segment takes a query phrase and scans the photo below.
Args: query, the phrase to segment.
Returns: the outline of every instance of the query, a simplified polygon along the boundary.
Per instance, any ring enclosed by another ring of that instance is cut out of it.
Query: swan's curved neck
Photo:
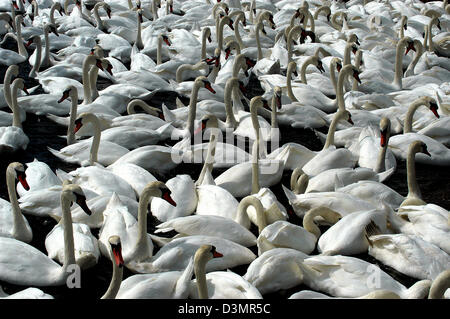
[[[196,279],[199,299],[208,299],[208,291],[206,277],[206,265],[209,260],[206,256],[206,255],[197,251],[197,252],[194,256],[194,271]]]
[[[94,165],[95,161],[96,163],[98,159],[98,152],[100,144],[101,135],[101,131],[99,119],[93,114],[90,114],[90,116],[86,116],[83,121],[89,122],[92,124],[94,132],[90,153],[90,165]]]
[[[287,37],[287,44],[286,42],[288,53],[288,63],[292,61],[292,57],[293,53],[292,45],[294,34],[299,33],[297,32],[301,31],[301,27],[299,26],[295,26],[290,29],[290,30]]]
[[[332,61],[330,64],[330,79],[334,88],[336,93],[337,93],[338,88],[337,84],[336,75],[336,66],[338,61]]]
[[[426,103],[425,99],[424,98],[420,98],[411,103],[405,116],[404,122],[403,133],[409,133],[413,131],[412,128],[413,117],[415,113],[418,108]]]
[[[218,43],[218,47],[222,52],[223,48],[223,30],[226,23],[227,25],[230,21],[230,19],[228,16],[224,16],[220,21],[218,30],[217,39]],[[220,20],[220,17],[219,18]]]
[[[414,73],[414,69],[417,64],[418,63],[420,58],[424,51],[424,49],[422,43],[418,40],[414,40],[414,47],[416,48],[416,52],[412,61],[411,62],[408,66],[407,71],[406,70],[405,74],[411,72],[413,75]]]
[[[226,114],[226,122],[227,126],[231,126],[233,129],[237,127],[239,125],[238,124],[234,115],[232,104],[232,93],[236,88],[237,83],[238,79],[234,77],[231,77],[226,83],[224,93],[224,98]]]
[[[245,66],[246,68],[245,61],[245,56],[242,54],[240,54],[236,56],[234,60],[232,72],[232,77],[237,77],[241,68],[244,69]]]
[[[428,298],[431,299],[439,299],[443,298],[444,294],[446,291],[450,286],[450,270],[446,270],[437,276],[434,280],[432,284],[430,289]]]
[[[334,137],[337,126],[338,123],[341,118],[342,114],[342,110],[338,110],[335,114],[329,128],[325,144],[324,143],[323,151],[332,145],[334,145]]]
[[[113,257],[112,264],[113,262],[113,272],[110,284],[106,292],[105,293],[101,298],[102,299],[114,299],[116,296],[120,288],[123,277],[123,268],[122,266],[118,267]]]
[[[286,72],[287,90],[288,96],[292,101],[293,102],[298,102],[298,100],[293,93],[291,84],[292,78],[291,80],[292,73],[296,67],[296,63],[294,62],[290,62],[288,66],[287,73]]]
[[[198,179],[196,183],[196,185],[202,185],[203,181],[204,181],[205,175],[208,170],[211,172],[213,168],[215,153],[216,146],[217,142],[217,138],[215,133],[211,130],[210,140],[208,146],[207,155],[203,166]],[[214,129],[217,130],[217,128]]]
[[[338,17],[341,17],[343,23],[344,16],[342,11],[338,11],[333,14],[331,18],[331,24],[336,30],[341,31],[342,31],[343,25],[339,24],[337,21]]]
[[[153,21],[156,21],[158,18],[158,11],[157,0],[153,0],[152,3],[152,9]]]
[[[301,82],[305,84],[307,84],[306,75],[306,70],[308,66],[308,65],[313,64],[315,59],[317,59],[313,56],[307,58],[302,65],[300,72],[301,78]]]
[[[323,217],[326,221],[331,222],[333,222],[333,215],[335,212],[326,207],[318,207],[310,210],[306,213],[303,219],[303,227],[309,232],[316,236],[317,240],[320,237],[321,233],[320,229],[318,227],[314,222],[314,218],[318,216],[319,216]]]
[[[260,31],[261,31],[263,27],[263,23],[259,21],[255,28],[255,36],[257,47],[257,59],[258,61],[262,59],[263,57],[263,55],[260,42]]]
[[[97,27],[97,29],[102,30],[102,31],[105,30],[105,26],[100,16],[98,11],[100,7],[104,5],[104,3],[102,2],[98,2],[94,7],[92,11],[93,11],[93,14],[96,21]]]
[[[83,84],[84,97],[83,104],[88,104],[92,103],[91,86],[91,84],[89,74],[90,67],[96,62],[96,57],[92,55],[88,55],[83,62],[82,72],[83,72],[82,78]]]
[[[55,25],[56,25],[56,23],[54,15],[55,11],[57,8],[59,3],[55,3],[51,6],[50,13],[50,22]]]
[[[15,181],[15,175],[13,167],[7,167],[6,178],[7,187],[9,198],[11,204],[13,215],[13,233],[15,238],[19,240],[23,240],[25,236],[27,227],[26,226],[25,221],[21,212],[18,201],[17,197]]]
[[[421,193],[419,186],[417,182],[416,175],[415,160],[415,156],[417,152],[414,148],[410,148],[408,151],[407,158],[407,175],[408,193],[407,197],[410,198],[412,197],[421,199],[422,198]]]
[[[271,128],[276,129],[274,128],[278,128],[277,109],[278,108],[277,103],[277,98],[278,98],[276,94],[274,94],[272,98],[271,105],[272,110],[271,113]]]
[[[338,105],[338,109],[340,110],[344,110],[345,109],[344,90],[344,82],[347,77],[353,72],[353,67],[351,64],[347,64],[349,65],[344,66],[339,73],[336,89],[336,100]]]
[[[158,37],[157,50],[157,65],[163,64],[162,63],[162,45],[163,39],[161,35]]]
[[[305,192],[309,182],[309,178],[300,168],[296,168],[293,172],[290,180],[291,190],[296,194],[302,194]]]
[[[63,266],[61,270],[62,276],[67,275],[66,269],[71,265],[75,265],[74,243],[71,211],[70,208],[71,202],[68,198],[68,191],[63,190],[61,194],[62,221],[64,228],[64,257]]]
[[[8,68],[4,78],[4,96],[7,103],[12,110],[11,86],[10,88],[12,76],[13,77],[18,75],[18,68],[16,65],[12,65]]]
[[[242,40],[239,30],[239,22],[242,21],[243,23],[245,16],[243,12],[239,10],[240,11],[235,11],[232,13],[237,12],[238,12],[237,15],[238,15],[234,23],[234,31],[236,40],[239,45],[240,50],[243,50],[245,47],[245,45],[243,41]]]
[[[352,42],[348,42],[345,47],[343,63],[343,66],[350,64],[351,64],[351,52],[353,45],[353,43]]]
[[[389,136],[389,132],[388,132],[386,137],[386,141],[385,144],[380,150],[375,168],[374,172],[375,171],[377,173],[383,172],[386,170],[385,167],[385,160],[388,144]]]
[[[18,90],[18,82],[13,82],[12,89],[11,88],[12,93],[11,102],[11,109],[13,113],[13,119],[12,126],[22,128],[22,126],[20,118],[20,111],[17,100]]]
[[[258,193],[260,189],[259,178],[259,164],[260,142],[260,126],[258,121],[258,117],[257,110],[259,106],[257,103],[253,102],[250,106],[250,113],[253,126],[255,133],[256,138],[253,144],[252,151],[252,194]]]
[[[402,66],[403,56],[402,51],[405,47],[405,46],[407,39],[405,36],[404,38],[399,41],[396,48],[395,70],[395,73],[393,83],[395,85],[401,90],[402,88],[402,81],[403,73]]]
[[[208,70],[208,65],[203,61],[201,61],[194,65],[188,64],[184,64],[178,67],[176,73],[176,82],[181,83],[183,78],[182,77],[183,73],[187,70],[191,70],[191,71],[203,69]]]
[[[67,131],[67,145],[72,145],[75,141],[75,135],[74,131],[75,125],[75,121],[77,116],[78,96],[77,91],[76,93],[74,89],[72,89],[70,93],[71,101],[71,107],[70,114],[69,123]]]
[[[140,50],[144,48],[144,45],[142,39],[142,31],[141,20],[139,14],[137,14],[137,32],[136,39],[135,43],[138,48]]]
[[[328,16],[331,12],[330,6],[322,5],[315,11],[314,16],[313,15],[314,20],[317,20],[320,13],[324,13]]]
[[[357,49],[359,50],[357,52],[355,55],[355,67],[359,72],[360,70],[360,69],[362,58],[362,50]],[[353,79],[352,90],[354,91],[358,91],[358,83],[356,79]]]
[[[194,122],[196,114],[196,107],[198,96],[198,92],[201,86],[201,79],[200,81],[196,80],[192,88],[189,106],[188,120],[187,127],[190,136],[193,136],[194,130]]]
[[[149,105],[145,102],[141,100],[137,99],[136,99],[132,101],[127,105],[127,114],[131,115],[132,114],[136,114],[135,107],[138,106],[140,107],[147,113],[154,116],[158,116],[157,108],[155,108]]]
[[[206,58],[206,42],[208,37],[210,37],[211,32],[209,27],[205,27],[202,31],[202,43],[201,60],[207,59]]]
[[[267,223],[265,215],[264,209],[260,201],[256,197],[252,196],[248,196],[244,198],[243,198],[240,203],[238,207],[237,217],[239,221],[243,220],[246,216],[248,217],[247,209],[249,206],[253,206],[256,212],[256,223],[258,228],[259,234],[266,227]]]
[[[149,256],[150,252],[150,248],[148,244],[147,225],[147,209],[152,197],[157,195],[154,189],[150,188],[141,194],[139,201],[138,212],[138,219],[137,221],[138,225],[137,244],[136,242],[135,258],[145,259]]]
[[[41,65],[42,49],[42,45],[41,40],[40,38],[36,38],[34,41],[36,45],[36,49],[35,61],[32,69],[29,74],[30,77],[35,77],[37,72],[39,71]]]
[[[28,52],[25,47],[23,41],[21,31],[22,16],[16,16],[15,22],[16,24],[16,31],[17,39],[18,51],[21,56],[28,57]],[[19,1],[18,1],[19,3],[21,2]]]

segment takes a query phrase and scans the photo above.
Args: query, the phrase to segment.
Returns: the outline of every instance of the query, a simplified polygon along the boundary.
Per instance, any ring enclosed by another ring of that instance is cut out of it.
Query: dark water
[[[37,116],[33,114],[27,114],[27,119],[23,124],[24,131],[30,139],[27,150],[10,155],[1,154],[0,163],[0,181],[5,181],[5,171],[8,164],[13,161],[25,163],[31,162],[35,158],[48,164],[54,171],[59,168],[65,171],[75,170],[77,166],[63,162],[48,152],[47,146],[57,150],[66,146],[66,139],[57,136],[66,136],[66,128],[54,123],[43,116]],[[112,272],[111,261],[101,256],[98,263],[95,267],[82,272],[80,289],[70,289],[64,286],[44,288],[42,289],[56,298],[99,299],[108,287]],[[425,202],[433,203],[448,209],[450,208],[450,187],[448,183],[450,179],[450,170],[446,168],[416,164],[417,178]],[[294,129],[290,127],[281,127],[282,143],[293,142],[302,144],[313,150],[320,150],[323,146],[311,130]],[[46,236],[56,223],[52,218],[42,218],[26,215],[33,230],[34,238],[31,244],[46,254],[44,243]],[[385,183],[402,195],[407,195],[406,172],[405,162],[398,161],[397,172]],[[170,171],[163,174],[154,174],[160,180],[165,181],[179,174],[189,174],[195,181],[201,170],[202,166],[197,164],[183,164]],[[411,286],[416,280],[408,277],[382,264],[367,254],[362,254],[357,257],[376,264],[406,286]],[[159,107],[163,102],[170,108],[175,108],[175,99],[178,95],[173,92],[159,92],[146,102]],[[291,172],[286,170],[280,184],[270,187],[280,202],[288,209],[289,205],[282,189],[281,184],[288,186]],[[301,285],[293,288],[265,295],[269,299],[283,299],[289,297],[292,293],[309,288]],[[254,77],[247,88],[247,98],[264,93]],[[25,77],[28,88],[37,85],[36,81],[26,76],[31,68],[24,62],[20,67],[20,75]],[[0,281],[0,285],[8,294],[24,289],[24,287],[11,285]],[[159,222],[156,218],[148,216],[148,232],[152,233]],[[6,184],[0,183],[0,197],[8,199]],[[98,87],[99,91],[111,84],[108,80],[99,79]],[[248,264],[231,269],[241,275],[245,274]],[[303,221],[294,214],[290,216],[290,222],[301,225]],[[0,74],[1,82],[6,68],[0,67]],[[214,170],[213,177],[217,176],[225,170]],[[124,279],[132,274],[125,268]],[[189,100],[185,97],[180,97],[183,103],[187,104]],[[253,225],[251,231],[257,235],[257,228]],[[99,229],[94,229],[92,234],[97,235]],[[250,249],[257,255],[256,246]],[[43,93],[38,88],[35,93]],[[326,127],[320,131],[327,132]]]

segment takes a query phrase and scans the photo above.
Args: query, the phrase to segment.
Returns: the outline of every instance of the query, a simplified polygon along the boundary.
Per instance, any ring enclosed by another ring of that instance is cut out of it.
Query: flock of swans
[[[0,64],[5,72],[0,96],[0,155],[13,158],[5,171],[9,201],[0,199],[0,284],[24,288],[10,296],[0,289],[1,298],[54,298],[45,288],[65,285],[75,263],[83,272],[96,266],[102,257],[112,261],[111,283],[101,298],[255,298],[304,285],[309,289],[296,290],[288,298],[450,298],[450,212],[446,209],[423,199],[416,176],[416,162],[444,168],[450,166],[450,62],[450,7],[446,0],[425,3],[415,0],[398,1],[190,0],[103,0],[0,0],[1,43],[14,43],[15,50],[0,48]],[[38,159],[25,165],[13,159],[31,143],[22,127],[31,112],[66,128],[66,144],[62,149],[47,148],[55,157],[78,168],[71,171],[56,170]],[[269,151],[267,144],[276,145],[287,131],[293,134],[302,129],[314,130],[323,147],[320,151],[311,150],[300,141],[281,144]],[[45,252],[33,246],[33,232],[26,215],[52,219],[57,223],[45,238]],[[408,193],[405,197],[383,183],[396,171],[398,161],[406,161]],[[180,166],[200,162],[201,172],[197,177],[187,172],[164,181],[158,177]],[[160,108],[147,104],[155,95],[177,94],[176,107],[165,101]],[[379,265],[385,265],[416,281],[410,288],[396,280]],[[158,220],[155,231],[148,232],[149,214]],[[260,95],[249,94],[248,87],[255,84],[261,88]],[[272,191],[274,185],[283,187],[283,199]],[[252,142],[250,148],[239,147],[238,139]],[[280,185],[283,175],[290,174],[290,185]],[[357,257],[362,254],[369,254],[376,264]],[[229,269],[246,267],[242,276]],[[109,85],[99,90],[98,79]]]

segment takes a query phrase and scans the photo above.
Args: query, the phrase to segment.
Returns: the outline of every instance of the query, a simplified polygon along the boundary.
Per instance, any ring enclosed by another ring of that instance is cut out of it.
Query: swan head
[[[29,93],[26,87],[22,78],[17,78],[13,81],[12,86],[13,88],[16,87],[19,89],[23,90],[28,96],[29,94]]]
[[[50,33],[50,32],[55,34],[55,35],[59,37],[59,33],[57,32],[57,28],[55,24],[51,23],[46,23],[44,27],[44,30],[49,33]]]
[[[357,80],[358,83],[361,84],[361,81],[359,77],[360,71],[355,67],[351,65],[350,64],[351,68],[351,73],[354,79]]]
[[[171,43],[168,37],[168,36],[161,34],[160,37],[162,40],[163,41],[169,46],[171,46]]]
[[[113,65],[105,58],[101,58],[101,62],[102,70],[106,70],[111,76],[113,75],[112,68],[113,70]]]
[[[297,65],[295,61],[290,61],[292,62],[289,62],[287,70],[287,75],[288,77],[291,73],[292,74],[296,77],[298,76],[297,67]]]
[[[143,16],[142,9],[139,8],[137,11],[138,18],[140,23],[143,23]]]
[[[425,143],[419,140],[412,142],[409,147],[408,153],[412,153],[414,154],[418,153],[422,153],[431,157],[431,155],[429,152]]]
[[[63,92],[62,96],[58,101],[59,104],[71,96],[73,97],[77,97],[78,95],[77,89],[76,87],[71,85]]]
[[[322,62],[318,57],[315,62],[316,62],[315,64],[317,68],[320,72],[320,73],[324,73],[325,72],[325,68],[324,70]]]
[[[380,145],[382,147],[384,147],[387,143],[390,136],[391,124],[391,123],[389,119],[390,118],[384,117],[380,120],[380,125],[379,123],[381,136]]]
[[[436,117],[436,118],[440,118],[440,116],[438,113],[438,105],[433,97],[428,97],[428,96],[423,98],[424,99],[424,103],[433,113]]]
[[[163,199],[173,206],[175,207],[177,206],[176,202],[172,199],[171,195],[171,191],[165,184],[165,183],[158,181],[155,181],[148,183],[144,188],[141,195],[141,199],[146,194],[152,194],[157,197],[159,197]]]
[[[223,257],[223,256],[224,255],[217,251],[215,246],[211,245],[201,245],[197,250],[194,256],[194,263],[198,265],[199,264],[205,264],[210,260],[214,258],[218,258]]]
[[[75,124],[74,133],[76,133],[80,130],[82,126],[89,122],[94,123],[99,122],[99,121],[96,115],[92,113],[88,112],[84,112],[80,114],[75,121]],[[99,127],[99,125],[101,124],[97,123]]]
[[[353,33],[349,35],[348,38],[347,42],[353,42],[357,45],[360,45],[359,39],[357,35],[354,33]]]
[[[336,116],[338,120],[345,120],[349,123],[353,125],[355,125],[354,124],[351,117],[351,113],[348,111],[344,109],[338,111],[335,116]]]
[[[124,265],[124,261],[122,255],[122,249],[120,237],[115,235],[109,237],[108,241],[110,245],[112,254],[114,258],[114,261],[118,267],[122,267]]]
[[[204,131],[209,128],[213,128],[217,129],[218,127],[218,121],[216,116],[212,114],[207,114],[203,116],[201,120],[200,125],[194,132],[194,135],[196,135]]]
[[[28,39],[27,43],[25,45],[27,48],[31,46],[31,44],[35,44],[37,48],[42,46],[42,42],[40,36],[38,35],[36,35]]]
[[[406,42],[406,49],[405,54],[406,56],[409,52],[411,50],[415,52],[416,50],[414,43],[414,42],[411,38],[407,37]]]
[[[198,76],[195,81],[195,85],[197,85],[202,86],[208,90],[212,93],[215,94],[216,92],[212,87],[211,82],[204,76]]]
[[[28,191],[30,188],[27,182],[26,178],[25,169],[23,164],[18,162],[13,162],[9,164],[7,168],[7,172],[12,174],[13,177],[20,182],[24,189]]]
[[[72,206],[73,203],[77,203],[86,214],[90,216],[92,213],[86,203],[86,197],[82,189],[79,185],[75,184],[68,184],[68,183],[63,186],[62,196],[63,196],[68,200],[69,200]]]

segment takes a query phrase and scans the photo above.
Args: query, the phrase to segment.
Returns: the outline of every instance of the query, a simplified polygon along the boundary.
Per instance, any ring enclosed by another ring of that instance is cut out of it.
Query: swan
[[[122,250],[120,237],[112,235],[108,240],[110,248],[109,254],[112,255],[111,261],[112,259],[113,269],[112,278],[107,290],[101,298],[102,299],[113,299],[116,297],[121,285],[123,276],[123,267],[124,263],[122,255]]]
[[[351,298],[360,297],[376,290],[382,289],[390,291],[397,294],[403,299],[421,299],[427,295],[431,284],[431,280],[423,280],[417,282],[409,288],[407,288],[377,266],[362,260],[354,257],[338,255],[339,256],[333,256],[320,255],[307,258],[300,264],[303,276],[303,283],[309,287],[317,291],[321,291],[333,296]]]
[[[277,183],[281,180],[281,177],[284,166],[284,162],[276,159],[270,160],[263,159],[261,160],[258,159],[260,153],[261,147],[259,122],[256,113],[257,109],[263,105],[263,101],[260,95],[252,98],[250,102],[251,120],[256,138],[253,147],[253,160],[250,162],[246,162],[238,164],[230,168],[217,177],[215,179],[215,184],[220,187],[224,188],[236,197],[241,197],[249,195],[256,184],[254,184],[250,176],[255,168],[260,171],[259,178],[259,183],[261,187],[268,187]]]
[[[405,199],[405,197],[401,195],[396,191],[380,182],[371,180],[359,180],[361,181],[344,186],[338,187],[335,191],[345,193],[366,201],[374,205],[378,205],[380,201],[394,209],[398,208]]]
[[[350,146],[350,151],[355,151],[356,149],[359,157],[358,162],[358,166],[372,169],[374,172],[379,173],[391,170],[391,175],[396,168],[397,163],[393,152],[388,147],[391,129],[391,124],[389,118],[383,117],[380,122],[379,128],[380,136],[380,142],[378,142],[378,130],[374,130],[372,127],[368,127],[362,130],[357,142]],[[388,176],[384,176],[386,179]]]
[[[177,204],[175,207],[163,199],[154,198],[151,203],[151,209],[152,213],[159,221],[164,222],[183,216],[191,215],[195,211],[198,200],[194,182],[188,174],[184,174],[182,175],[178,175],[170,179],[165,182],[166,186],[171,190],[172,197]]]
[[[3,299],[53,299],[55,298],[51,295],[47,294],[43,291],[37,288],[30,288],[32,287],[25,289],[9,295],[3,292],[3,291],[0,287],[0,298]]]
[[[6,49],[0,48],[0,65],[8,66],[21,63],[26,61],[28,57],[28,53],[25,47],[23,42],[21,29],[21,25],[23,21],[23,17],[21,15],[17,15],[14,20],[16,25],[16,36],[12,33],[8,33],[4,36],[3,40],[9,37],[13,37],[17,42],[18,49],[18,53],[14,51]],[[11,34],[11,36],[7,35]]]
[[[300,267],[300,263],[309,256],[297,250],[289,248],[274,248],[265,252],[252,261],[243,277],[244,279],[257,288],[262,295],[284,289],[288,289],[296,286],[302,283],[303,279],[303,275]]]
[[[103,141],[100,144],[101,138],[100,124],[96,115],[92,113],[81,113],[75,121],[75,127],[74,129],[75,133],[86,123],[91,123],[95,131],[95,135],[92,139],[81,141],[77,143],[69,145],[58,151],[48,147],[48,150],[57,157],[69,163],[77,163],[83,166],[91,165],[95,165],[95,163],[99,163],[103,165],[110,165],[123,156],[127,154],[129,150],[115,143],[107,141]]]
[[[23,216],[19,206],[15,189],[15,181],[17,180],[22,184],[24,188],[28,190],[29,188],[26,177],[25,170],[22,164],[17,162],[13,162],[8,165],[6,172],[6,180],[10,202],[0,199],[1,210],[0,211],[0,236],[11,238],[28,243],[32,241],[33,234],[32,230],[26,218]]]
[[[299,102],[303,105],[308,105],[313,106],[317,108],[326,112],[332,112],[339,108],[343,108],[345,104],[343,96],[343,86],[345,78],[351,75],[359,82],[360,82],[358,74],[360,73],[354,66],[350,65],[346,65],[340,70],[336,88],[336,99],[332,100],[327,97],[319,90],[315,92],[311,90],[311,87],[303,86],[293,86],[290,98],[295,102]],[[302,101],[298,101],[299,98]]]
[[[448,239],[449,237],[448,214],[448,210],[433,204],[420,205],[402,206],[398,213],[395,214],[391,211],[388,217],[390,223],[393,230],[398,233],[402,233],[408,235],[416,235],[429,242],[439,247],[448,254],[450,250]]]
[[[25,174],[27,177],[27,181],[26,185],[28,185],[26,188],[20,183],[17,184],[17,194],[21,197],[25,195],[29,192],[31,192],[50,187],[57,185],[61,185],[62,183],[60,179],[45,162],[39,161],[35,158],[32,162],[26,163],[27,169],[25,170]]]
[[[245,247],[250,247],[256,244],[256,236],[239,223],[228,217],[216,215],[210,215],[197,214],[189,216],[178,217],[157,225],[155,234],[175,230],[178,234],[176,238],[183,236],[200,235],[214,236],[227,239],[237,243]],[[240,214],[245,214],[241,204],[238,209]]]
[[[117,276],[112,279],[111,284],[121,281],[120,286],[116,284],[117,287],[114,298],[119,299],[186,299],[189,293],[189,285],[192,275],[194,266],[193,257],[185,270],[179,271],[173,271],[161,273],[147,274],[139,274],[131,276],[122,281],[122,278]]]
[[[317,243],[318,251],[325,254],[343,255],[347,256],[351,255],[355,255],[367,252],[369,244],[365,236],[365,228],[368,223],[372,221],[383,233],[387,233],[387,212],[382,210],[375,210],[373,209],[365,211],[363,210],[351,213],[345,216],[322,234]]]
[[[41,45],[43,44],[39,41],[34,40],[35,36],[31,39],[36,45],[36,49],[34,53],[28,59],[31,66],[37,65],[37,66],[33,73],[30,73],[30,77],[35,77],[40,68],[44,69],[49,67],[56,62],[50,53],[50,46],[49,33],[51,32],[55,34],[55,35],[59,37],[56,27],[56,25],[50,23],[46,23],[43,28],[45,49],[43,55],[41,55],[42,49]]]
[[[273,223],[265,227],[260,234],[257,240],[258,250],[258,255],[261,256],[266,251],[275,248],[292,248],[309,255],[315,248],[317,240],[321,237],[321,231],[314,223],[314,217],[321,216],[327,223],[335,224],[341,217],[339,214],[325,207],[318,207],[310,210],[306,213],[303,219],[303,227],[295,225],[289,222],[280,220]]]
[[[428,297],[430,299],[434,299],[443,298],[446,290],[448,289],[449,285],[449,278],[450,272],[447,270],[441,273],[432,283]]]
[[[356,162],[353,154],[348,150],[344,148],[336,148],[334,145],[334,134],[338,122],[343,119],[347,120],[351,124],[353,124],[350,113],[344,109],[336,112],[329,127],[329,131],[327,135],[327,139],[322,150],[316,153],[317,155],[300,167],[305,173],[311,177],[332,168],[353,167]]]
[[[211,259],[223,257],[221,253],[217,251],[215,247],[210,245],[202,245],[196,252],[194,256],[194,270],[196,279],[191,282],[189,297],[196,299],[226,299],[230,298],[235,299],[262,299],[263,297],[256,287],[253,286],[243,278],[237,274],[231,271],[220,271],[205,273],[206,265]]]
[[[97,238],[93,236],[88,225],[81,223],[72,223],[73,232],[73,236],[75,260],[76,264],[80,266],[81,269],[87,269],[96,265],[100,256]],[[65,255],[64,241],[65,225],[61,220],[47,235],[45,239],[45,245],[49,258],[56,260],[60,263],[64,263],[64,253]],[[81,207],[90,215],[91,213],[86,204],[86,207]]]
[[[0,241],[3,249],[0,255],[0,280],[17,285],[40,286],[59,286],[65,284],[67,278],[70,274],[69,266],[75,264],[74,245],[70,207],[71,203],[76,202],[86,209],[85,197],[80,187],[74,184],[66,184],[61,194],[61,204],[63,212],[64,234],[64,238],[65,250],[63,266],[58,264],[37,249],[29,245],[15,239],[0,237]]]
[[[385,264],[408,276],[419,279],[427,279],[434,280],[440,273],[448,268],[450,264],[450,259],[449,255],[439,248],[439,247],[424,240],[418,236],[402,234],[386,234],[372,221],[366,225],[366,235],[369,243],[368,254]]]
[[[403,87],[402,82],[402,50],[407,49],[407,53],[410,49],[415,51],[414,43],[410,37],[405,36],[398,43],[396,47],[396,56],[394,69],[395,71],[394,78],[391,84],[384,81],[373,80],[369,80],[364,82],[359,85],[359,90],[366,93],[387,93],[402,90]]]
[[[0,153],[4,153],[15,152],[19,150],[19,149],[26,150],[30,140],[29,139],[22,129],[22,126],[20,118],[20,110],[17,101],[17,94],[19,89],[26,91],[23,79],[17,78],[12,82],[11,93],[11,109],[13,113],[13,120],[11,126],[4,127],[0,127]]]
[[[121,237],[123,259],[126,267],[133,261],[145,260],[149,258],[153,255],[153,244],[150,236],[147,232],[147,207],[153,197],[160,197],[167,201],[173,206],[177,205],[170,196],[171,192],[164,183],[157,181],[152,181],[147,184],[140,196],[137,220],[130,213],[125,205],[120,200],[117,194],[113,194],[104,212],[104,221],[99,233],[99,247],[102,254],[107,257],[112,258],[108,252],[108,239],[113,235]]]

